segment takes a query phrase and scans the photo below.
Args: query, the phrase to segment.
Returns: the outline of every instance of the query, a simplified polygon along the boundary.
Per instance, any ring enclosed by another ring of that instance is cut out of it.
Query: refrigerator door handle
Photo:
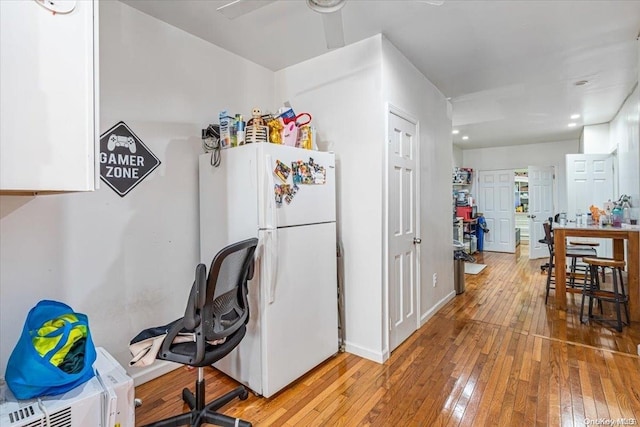
[[[278,234],[277,229],[266,229],[264,235],[265,236],[262,254],[264,262],[264,282],[266,290],[267,303],[271,304],[275,301],[275,297],[278,261],[277,248],[277,236]]]
[[[267,302],[271,305],[275,300],[275,295],[277,279],[278,252],[277,237],[277,215],[274,190],[275,186],[272,170],[272,155],[265,155],[263,187],[263,191],[264,203],[262,207],[263,211],[265,228],[264,231],[263,255],[265,271],[264,271]]]
[[[264,211],[265,225],[265,229],[277,228],[277,215],[275,199],[275,183],[271,169],[272,161],[271,155],[265,155],[265,178],[264,183],[268,184],[268,188],[263,188],[263,194],[265,198],[265,206],[263,206]]]

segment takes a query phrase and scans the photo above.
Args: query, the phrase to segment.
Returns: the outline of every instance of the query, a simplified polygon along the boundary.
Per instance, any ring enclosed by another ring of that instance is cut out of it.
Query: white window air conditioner
[[[134,393],[133,380],[127,375],[125,371],[105,349],[98,347],[97,352],[97,359],[94,365],[96,376],[89,381],[64,394],[27,400],[17,400],[8,389],[6,392],[6,401],[0,405],[0,426],[5,427],[134,427]]]

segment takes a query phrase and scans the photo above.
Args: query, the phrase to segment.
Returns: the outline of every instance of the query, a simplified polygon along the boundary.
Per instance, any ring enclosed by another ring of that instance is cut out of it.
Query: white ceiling
[[[342,11],[346,44],[350,44],[379,33],[384,34],[453,103],[453,127],[461,132],[452,138],[462,149],[578,139],[583,125],[604,123],[611,120],[638,80],[638,45],[636,38],[640,29],[640,1],[545,1],[523,0],[460,1],[446,0],[441,7],[414,0],[348,0]],[[227,0],[121,0],[137,9],[275,71],[325,53],[326,49],[321,16],[309,9],[304,0],[278,0],[231,21],[215,10]],[[580,114],[576,127],[568,128],[569,115]],[[588,80],[588,85],[576,86],[578,80]],[[468,135],[470,140],[462,141],[462,135]]]

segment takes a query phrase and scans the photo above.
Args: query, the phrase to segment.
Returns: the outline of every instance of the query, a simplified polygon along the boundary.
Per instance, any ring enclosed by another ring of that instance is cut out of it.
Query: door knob
[[[527,217],[532,219],[536,218],[536,215],[527,215]]]
[[[421,238],[417,238],[417,237],[413,239],[413,244],[420,244],[421,242]]]

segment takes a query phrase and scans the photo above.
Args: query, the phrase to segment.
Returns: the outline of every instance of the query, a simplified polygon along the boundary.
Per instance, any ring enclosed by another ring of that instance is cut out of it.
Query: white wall
[[[418,121],[419,134],[420,174],[420,218],[422,243],[420,247],[420,319],[423,324],[440,307],[455,295],[453,283],[453,252],[442,248],[452,248],[453,231],[452,227],[451,192],[453,153],[451,132],[452,128],[451,120],[447,112],[447,101],[443,94],[403,56],[401,52],[383,37],[383,100],[404,112]],[[437,273],[438,281],[437,288],[432,286],[432,275]]]
[[[608,122],[603,124],[584,126],[582,137],[582,142],[581,153],[588,154],[609,154],[616,148],[611,146],[609,135],[610,131]]]
[[[464,166],[473,168],[476,177],[479,170],[521,169],[530,166],[554,166],[556,170],[556,193],[554,194],[556,211],[561,212],[567,210],[566,183],[566,173],[565,154],[577,154],[579,142],[571,140],[526,145],[463,150]],[[472,191],[476,191],[476,184],[475,179]]]
[[[453,163],[452,167],[466,167],[463,163],[463,151],[460,147],[453,145],[452,148]]]
[[[100,79],[101,133],[123,119],[163,163],[123,199],[104,184],[95,192],[32,197],[2,196],[0,222],[0,366],[3,374],[10,353],[18,337],[27,311],[41,299],[54,299],[66,302],[78,311],[88,314],[95,343],[108,349],[125,367],[129,360],[128,341],[145,327],[161,325],[182,316],[199,254],[197,156],[201,152],[200,129],[216,121],[220,109],[248,114],[253,106],[270,107],[273,99],[273,76],[272,72],[118,2],[102,1],[100,5]],[[145,370],[131,369],[131,374],[140,375]],[[148,374],[158,369],[155,363]]]
[[[451,166],[452,162],[451,125],[444,96],[394,47],[379,35],[280,71],[276,73],[276,95],[281,101],[289,100],[298,111],[312,111],[319,131],[320,147],[335,151],[339,164],[338,199],[338,216],[339,238],[343,241],[345,269],[346,341],[347,351],[381,362],[388,356],[386,294],[384,274],[383,221],[384,201],[383,197],[386,102],[419,119],[422,168],[421,214],[423,225],[423,241],[428,242],[423,248],[421,268],[425,279],[437,271],[440,278],[438,288],[423,285],[421,312],[424,319],[453,292],[453,281],[451,253],[439,253],[434,248],[451,245]]]
[[[281,102],[289,100],[296,111],[310,111],[313,115],[313,121],[318,130],[320,148],[335,151],[337,164],[338,236],[343,243],[346,323],[346,345],[347,351],[375,360],[382,358],[382,246],[382,174],[384,127],[383,103],[381,96],[381,36],[376,36],[360,42],[276,72],[276,98]]]
[[[640,141],[640,91],[636,85],[635,89],[626,101],[610,125],[610,137],[612,145],[617,146],[618,172],[618,195],[623,194],[631,195],[634,208],[640,208]]]

